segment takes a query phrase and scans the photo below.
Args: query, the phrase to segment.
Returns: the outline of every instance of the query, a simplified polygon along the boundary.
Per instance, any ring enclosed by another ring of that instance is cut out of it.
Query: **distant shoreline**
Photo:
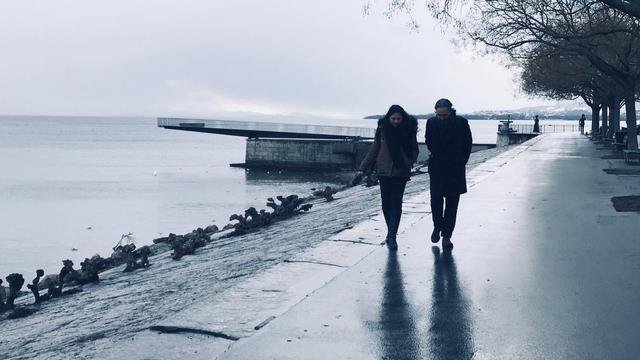
[[[466,118],[469,120],[532,120],[535,115],[519,113],[510,113],[506,114],[461,114],[459,115]],[[550,115],[539,115],[539,119],[544,120],[557,120],[578,121],[583,113],[578,114],[570,113],[572,114]],[[418,119],[428,119],[434,116],[432,112],[431,114],[425,114],[413,115]],[[384,115],[368,115],[362,119],[379,119]],[[585,113],[586,120],[590,121],[592,116],[590,114]],[[621,115],[621,119],[625,117]]]

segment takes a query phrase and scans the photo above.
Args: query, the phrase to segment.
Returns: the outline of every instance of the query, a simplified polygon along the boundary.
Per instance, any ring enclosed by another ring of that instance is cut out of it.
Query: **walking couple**
[[[435,116],[426,122],[425,141],[430,153],[428,170],[430,177],[430,190],[432,217],[434,228],[431,238],[432,243],[438,243],[442,235],[442,248],[454,248],[451,239],[455,225],[457,211],[460,195],[466,192],[465,166],[471,153],[472,137],[467,119],[457,116],[451,102],[446,99],[439,99],[435,105]],[[412,165],[417,161],[419,149],[417,141],[418,123],[416,118],[408,114],[400,105],[392,105],[383,118],[379,119],[374,142],[359,168],[360,173],[368,173],[375,169],[380,182],[382,208],[387,227],[386,244],[390,250],[398,250],[396,238],[402,213],[402,200],[406,184],[410,177]]]

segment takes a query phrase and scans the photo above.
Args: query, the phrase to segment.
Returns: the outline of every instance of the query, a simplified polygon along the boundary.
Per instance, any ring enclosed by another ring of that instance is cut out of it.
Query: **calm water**
[[[166,130],[157,127],[155,119],[143,118],[0,117],[0,259],[0,276],[4,277],[11,272],[22,272],[29,279],[36,268],[43,268],[48,273],[58,272],[62,259],[71,258],[78,266],[81,260],[96,253],[107,256],[122,234],[133,232],[139,245],[150,243],[152,239],[170,232],[185,233],[196,227],[214,224],[221,226],[227,223],[229,215],[253,206],[263,209],[266,197],[284,194],[310,195],[310,188],[334,184],[334,174],[284,174],[246,171],[227,165],[244,161],[244,138]],[[495,143],[497,121],[471,121],[475,143]],[[375,126],[375,120],[326,120],[323,125],[362,126]]]

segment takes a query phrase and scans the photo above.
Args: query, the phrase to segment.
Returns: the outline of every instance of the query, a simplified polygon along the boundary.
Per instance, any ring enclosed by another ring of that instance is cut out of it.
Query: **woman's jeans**
[[[381,192],[382,208],[388,231],[388,237],[395,237],[397,233],[399,226],[402,213],[402,208],[403,196],[407,180],[406,178],[396,177],[379,177],[380,188]]]

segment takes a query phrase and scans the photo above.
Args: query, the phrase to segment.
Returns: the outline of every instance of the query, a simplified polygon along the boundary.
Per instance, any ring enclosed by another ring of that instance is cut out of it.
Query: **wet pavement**
[[[29,318],[1,323],[0,358],[214,359],[633,359],[640,353],[639,333],[640,273],[640,213],[615,213],[610,197],[640,194],[640,177],[605,174],[603,168],[625,168],[623,160],[603,160],[594,143],[574,134],[549,134],[512,148],[473,154],[468,171],[469,193],[462,196],[452,253],[433,246],[428,239],[432,229],[428,211],[427,175],[417,176],[408,184],[398,252],[390,254],[382,245],[384,222],[378,211],[378,188],[357,187],[342,193],[337,201],[321,204],[295,221],[279,223],[265,231],[214,244],[177,263],[160,256],[149,270],[127,276],[114,272],[105,275],[104,282],[63,303],[51,303]]]
[[[555,134],[541,137],[485,163],[470,172],[475,184],[461,200],[453,251],[444,251],[427,240],[432,228],[427,214],[403,231],[398,240],[400,248],[397,254],[379,248],[250,337],[239,340],[219,359],[614,359],[637,359],[640,353],[640,312],[637,307],[640,302],[640,213],[617,213],[612,206],[611,196],[640,194],[640,177],[607,175],[603,168],[625,168],[623,160],[603,160],[604,151],[598,151],[593,143],[577,135]],[[427,201],[418,195],[413,201]]]

